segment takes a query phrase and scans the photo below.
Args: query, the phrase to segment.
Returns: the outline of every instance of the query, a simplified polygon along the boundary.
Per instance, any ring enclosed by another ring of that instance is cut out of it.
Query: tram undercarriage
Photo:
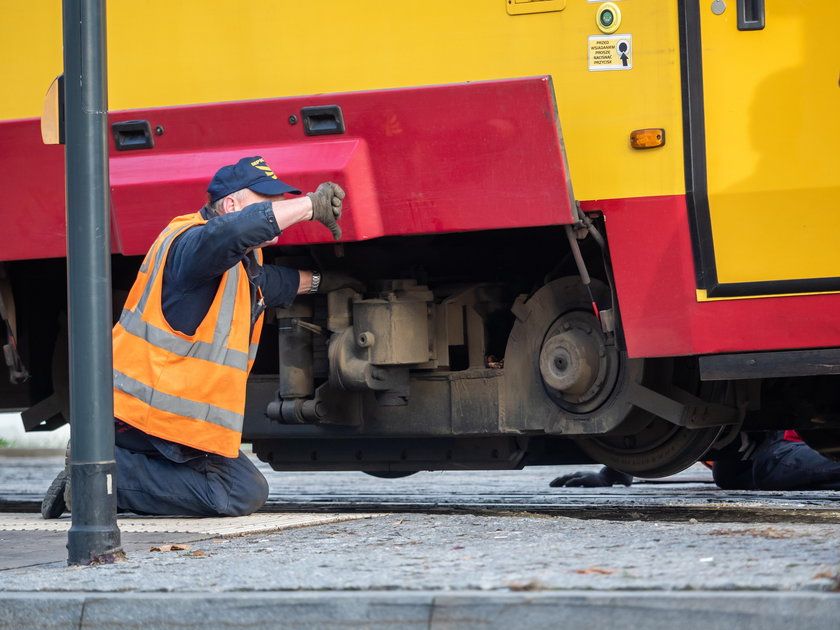
[[[676,473],[708,455],[721,456],[743,431],[814,427],[808,419],[780,413],[762,415],[760,380],[701,381],[697,357],[630,359],[622,348],[620,324],[606,272],[586,290],[569,257],[545,274],[527,273],[524,265],[505,282],[485,280],[473,265],[473,281],[464,251],[477,251],[469,236],[443,239],[447,252],[462,251],[449,264],[466,272],[460,277],[444,277],[422,265],[411,266],[414,277],[379,278],[361,270],[367,289],[364,295],[350,288],[298,301],[293,308],[275,311],[278,355],[277,377],[262,375],[252,379],[245,433],[258,456],[277,469],[349,469],[396,475],[418,470],[518,468],[528,464],[598,462],[639,477],[660,477]],[[826,442],[822,450],[831,455],[834,441],[825,430],[812,432]],[[394,258],[380,257],[379,273],[398,267]],[[509,235],[521,244],[528,234]],[[518,250],[512,258],[525,259],[525,250]]]

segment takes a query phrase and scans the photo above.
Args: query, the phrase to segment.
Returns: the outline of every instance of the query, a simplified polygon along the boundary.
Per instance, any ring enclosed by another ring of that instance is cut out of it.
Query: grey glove
[[[612,469],[604,466],[600,471],[596,472],[584,471],[579,471],[558,477],[549,483],[550,487],[609,487],[617,483],[627,486],[631,485],[633,476]]]
[[[366,285],[356,278],[346,273],[334,271],[321,272],[321,280],[318,289],[318,293],[326,293],[345,288],[350,288],[359,293],[364,293],[366,289]]]
[[[342,202],[346,194],[342,188],[336,184],[331,182],[326,182],[319,185],[314,193],[307,193],[307,196],[311,199],[313,212],[311,220],[317,220],[326,226],[331,232],[335,240],[340,240],[342,233],[341,229],[336,222],[341,217],[342,207]]]

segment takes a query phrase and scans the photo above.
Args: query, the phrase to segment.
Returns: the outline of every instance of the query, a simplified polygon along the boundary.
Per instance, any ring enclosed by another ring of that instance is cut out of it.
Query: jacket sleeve
[[[206,224],[193,227],[185,231],[172,245],[166,266],[168,279],[176,279],[181,289],[188,290],[216,278],[241,261],[247,249],[272,239],[280,234],[271,206],[271,202],[260,202],[246,207],[241,211],[213,217]]]
[[[256,281],[263,294],[264,301],[267,306],[287,308],[291,305],[297,294],[300,282],[300,275],[298,270],[274,265],[264,265]]]
[[[209,309],[223,274],[232,267],[241,263],[245,257],[245,251],[279,235],[270,202],[249,205],[239,212],[214,217],[205,224],[189,228],[173,242],[165,265],[162,296],[162,307],[165,318],[174,329],[188,335],[193,335]],[[262,291],[266,304],[272,306],[288,306],[294,298],[299,284],[299,273],[294,270],[271,266],[260,268],[252,280]]]

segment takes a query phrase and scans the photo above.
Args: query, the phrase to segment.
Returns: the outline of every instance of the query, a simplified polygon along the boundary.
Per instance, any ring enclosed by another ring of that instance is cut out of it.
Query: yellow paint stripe
[[[707,291],[703,289],[696,289],[696,300],[699,302],[709,302],[735,300],[758,299],[802,296],[815,295],[825,295],[829,294],[840,293],[840,291],[801,293],[790,293],[776,294],[756,295],[721,297],[709,297]]]

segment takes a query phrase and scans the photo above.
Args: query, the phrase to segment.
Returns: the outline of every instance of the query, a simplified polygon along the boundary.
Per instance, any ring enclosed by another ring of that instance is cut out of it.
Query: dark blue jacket
[[[187,230],[173,242],[165,267],[162,294],[162,309],[167,320],[174,329],[188,335],[193,334],[207,313],[218,288],[222,275],[234,265],[242,263],[247,249],[272,239],[280,234],[270,203],[266,201],[250,205],[238,212],[211,217],[205,207],[201,212],[207,223]],[[260,288],[266,305],[288,307],[295,298],[299,285],[299,274],[297,270],[273,265],[265,265],[256,269],[251,281]]]

